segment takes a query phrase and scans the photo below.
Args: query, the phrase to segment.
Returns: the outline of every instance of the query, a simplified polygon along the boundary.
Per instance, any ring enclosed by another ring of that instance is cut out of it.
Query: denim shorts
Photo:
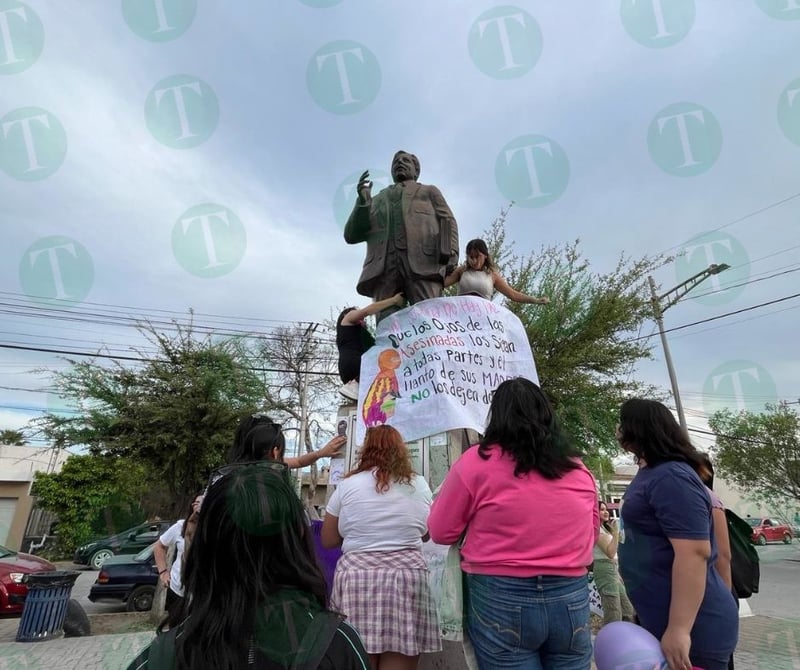
[[[588,576],[574,577],[542,576],[523,578],[467,574],[466,584],[467,620],[468,631],[481,670],[519,669],[524,670],[589,670],[592,656],[588,580]]]

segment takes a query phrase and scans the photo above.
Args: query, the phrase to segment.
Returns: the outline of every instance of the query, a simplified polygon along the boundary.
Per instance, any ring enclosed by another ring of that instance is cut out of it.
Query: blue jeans
[[[588,577],[567,577],[545,576],[521,578],[466,574],[467,625],[480,670],[518,669],[523,670],[590,670],[592,647],[589,623],[589,602]]]

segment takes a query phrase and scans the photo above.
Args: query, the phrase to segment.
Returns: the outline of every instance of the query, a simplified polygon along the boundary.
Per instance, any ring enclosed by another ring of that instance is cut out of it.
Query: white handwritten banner
[[[525,377],[538,383],[535,363],[523,325],[517,317],[504,307],[479,297],[461,296],[423,301],[383,319],[376,334],[376,345],[362,356],[356,440],[361,445],[368,427],[385,424],[393,425],[408,442],[453,429],[470,428],[482,433],[493,392],[506,378]]]

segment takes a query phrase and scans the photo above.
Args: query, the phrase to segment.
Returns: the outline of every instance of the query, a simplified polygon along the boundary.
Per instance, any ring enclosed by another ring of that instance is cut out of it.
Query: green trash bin
[[[63,627],[73,586],[80,573],[76,571],[52,571],[26,574],[22,579],[29,587],[16,637],[16,642],[29,642],[50,640],[64,637]]]

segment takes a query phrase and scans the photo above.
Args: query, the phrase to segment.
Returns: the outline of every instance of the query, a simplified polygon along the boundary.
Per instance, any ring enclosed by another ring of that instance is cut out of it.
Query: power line
[[[191,320],[182,322],[176,321],[161,321],[150,318],[86,312],[52,308],[42,308],[37,306],[11,305],[0,302],[0,313],[29,318],[45,318],[51,320],[113,326],[131,327],[138,328],[146,324],[169,331],[176,331],[182,328],[190,329],[201,334],[234,337],[241,337],[258,340],[273,341],[281,340],[281,336],[275,333],[265,333],[248,330],[221,327],[211,324],[199,324]],[[333,338],[316,337],[312,341],[323,344],[333,344]],[[287,337],[298,338],[301,334],[292,332],[290,328]]]
[[[51,353],[70,356],[96,358],[112,360],[129,361],[143,363],[148,363],[159,362],[159,359],[119,355],[105,354],[94,352],[90,352],[18,345],[14,344],[0,343],[0,349],[5,349],[31,351],[46,353]],[[299,372],[295,370],[276,368],[245,367],[246,370],[257,372],[273,372],[294,374]],[[309,370],[309,374],[321,376],[338,376],[338,372]],[[333,362],[333,359],[320,358],[321,362]]]
[[[768,276],[756,278],[752,278],[746,281],[734,284],[721,286],[719,288],[701,293],[688,296],[688,298],[692,300],[719,293],[732,289],[763,281],[795,272],[800,271],[800,266],[792,269],[777,272]]]
[[[680,330],[697,325],[710,322],[738,314],[743,313],[774,304],[778,304],[787,300],[794,299],[800,296],[800,292],[792,295],[787,296],[777,299],[760,303],[755,305],[730,312],[674,327],[666,329],[662,332],[666,333]],[[639,340],[648,339],[653,336],[653,334],[646,336],[641,336],[623,341],[626,342],[634,342]]]
[[[128,314],[132,312],[151,312],[162,313],[166,315],[176,315],[185,317],[187,313],[180,311],[155,308],[144,308],[118,304],[87,301],[82,301],[80,305],[86,305],[111,308],[122,310],[124,314]],[[254,317],[245,317],[230,315],[211,314],[198,312],[191,312],[195,316],[233,320],[239,320],[268,323],[283,323],[291,325],[293,322],[275,319],[269,319]],[[52,299],[45,296],[36,296],[5,291],[0,291],[0,295],[9,296],[10,299],[15,300],[24,304],[32,300],[52,301]]]
[[[0,405],[0,409],[14,410],[28,412],[38,412],[42,413],[51,412],[51,409],[39,407],[32,407],[9,405]],[[62,413],[78,413],[80,410],[64,408],[55,409],[55,412]]]
[[[742,319],[735,320],[728,323],[722,324],[675,336],[670,339],[679,339],[683,337],[691,336],[710,331],[728,327],[738,324],[771,316],[788,311],[800,308],[800,305],[793,306],[778,310],[773,311],[765,314],[761,314]]]
[[[726,439],[734,440],[751,444],[756,444],[762,446],[769,446],[770,443],[765,441],[742,437],[723,434],[718,434],[711,431],[691,427],[687,429],[691,432],[713,437],[717,440],[721,438]]]
[[[22,387],[4,386],[0,385],[0,390],[6,390],[26,392],[46,393],[54,391],[56,389],[41,388],[37,389],[33,388]]]
[[[723,225],[706,232],[707,233],[717,232],[741,222],[765,212],[776,207],[778,207],[800,197],[800,192],[799,192],[769,204],[746,214]],[[669,247],[660,253],[662,254],[681,247],[684,244],[679,244]]]
[[[790,247],[784,248],[752,260],[745,264],[741,264],[733,267],[741,267],[748,264],[751,265],[758,262],[783,254],[796,249],[800,248],[800,245],[795,245]]]

